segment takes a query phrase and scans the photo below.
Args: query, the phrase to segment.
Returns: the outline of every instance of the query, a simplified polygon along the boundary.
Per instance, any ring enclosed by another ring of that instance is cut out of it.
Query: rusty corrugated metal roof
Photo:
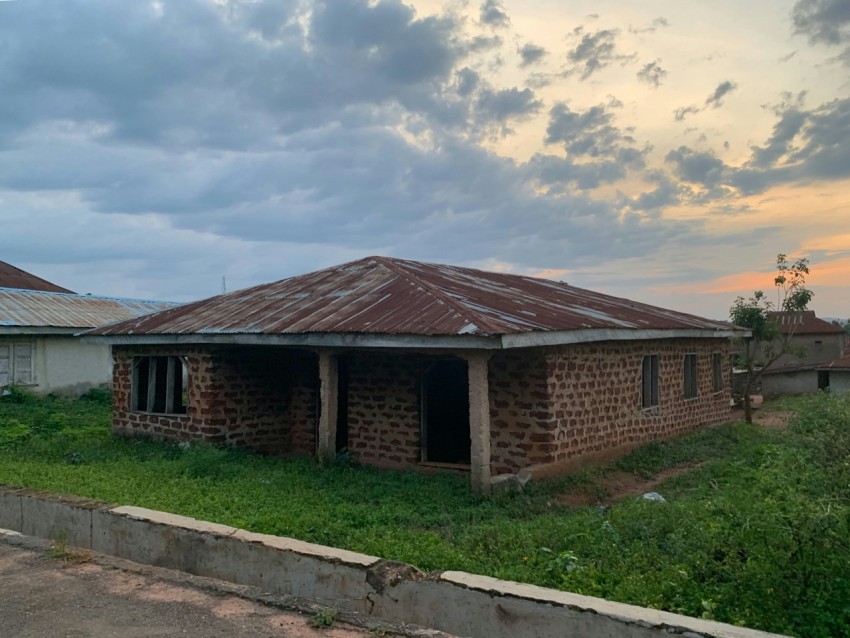
[[[827,334],[838,334],[843,332],[843,328],[822,319],[817,318],[814,311],[809,310],[805,311],[793,311],[771,312],[767,314],[778,322],[782,334],[804,335]]]
[[[107,297],[4,288],[0,288],[0,328],[16,327],[37,328],[91,328],[140,316],[176,306],[170,302],[147,301]]]
[[[194,302],[145,317],[93,330],[93,335],[299,334],[314,333],[440,336],[453,335],[498,335],[601,328],[634,329],[676,329],[733,330],[730,324],[638,303],[543,279],[381,257],[370,257],[335,267]]]
[[[72,291],[52,283],[5,262],[0,261],[0,288],[11,288],[66,293],[74,293]]]

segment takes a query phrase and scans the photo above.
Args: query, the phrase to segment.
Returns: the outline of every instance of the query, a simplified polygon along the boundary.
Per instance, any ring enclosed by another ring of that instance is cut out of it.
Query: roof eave
[[[676,329],[639,329],[617,328],[600,328],[579,330],[534,332],[506,335],[502,336],[502,347],[506,349],[512,348],[561,345],[607,341],[625,341],[671,339],[676,338],[738,338],[750,336],[751,332],[747,330],[735,329],[682,328]]]
[[[44,335],[63,335],[70,336],[77,335],[83,332],[91,329],[91,327],[66,327],[44,326],[5,326],[0,326],[0,336],[33,335],[33,336]]]
[[[482,336],[478,335],[417,335],[318,333],[278,334],[201,334],[107,335],[86,335],[81,338],[86,342],[107,343],[111,345],[201,345],[210,344],[233,345],[272,345],[296,347],[379,348],[470,349],[490,350],[562,345],[606,341],[627,341],[684,338],[728,338],[749,336],[749,331],[737,329],[712,329],[691,328],[687,329],[593,329],[554,331],[542,331],[505,335]]]
[[[81,337],[84,342],[103,343],[114,345],[253,345],[305,347],[361,348],[489,349],[500,349],[499,337],[467,335],[448,336],[367,334],[320,333],[276,334],[204,334],[196,333],[183,335],[168,334],[152,335],[90,335]]]

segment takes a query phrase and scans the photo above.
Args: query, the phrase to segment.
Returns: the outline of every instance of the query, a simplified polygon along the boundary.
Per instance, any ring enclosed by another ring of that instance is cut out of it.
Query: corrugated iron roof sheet
[[[844,332],[842,328],[823,319],[817,318],[814,311],[809,310],[805,311],[792,311],[774,312],[768,313],[770,317],[778,321],[780,329],[783,334],[806,335],[823,334],[836,334]]]
[[[817,364],[816,368],[820,370],[850,370],[850,353],[845,352],[844,357],[830,361]]]
[[[0,327],[59,328],[90,328],[128,319],[174,307],[176,304],[169,302],[148,301],[107,297],[4,288],[0,288]]]
[[[370,257],[327,269],[210,298],[92,331],[97,335],[268,334],[343,333],[406,335],[493,335],[600,328],[729,330],[732,325],[602,294],[543,279],[381,257]]]
[[[0,261],[0,288],[11,288],[66,293],[74,293],[72,291],[52,283],[5,262]]]

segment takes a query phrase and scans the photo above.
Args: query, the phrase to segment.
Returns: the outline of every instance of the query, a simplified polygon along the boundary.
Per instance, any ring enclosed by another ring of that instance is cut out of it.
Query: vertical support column
[[[488,371],[489,352],[473,352],[465,355],[468,365],[469,405],[469,420],[471,443],[471,483],[474,490],[480,493],[489,493],[491,489],[490,479],[491,475],[489,386]]]
[[[332,460],[336,453],[336,438],[338,399],[338,361],[336,356],[332,351],[319,350],[320,405],[320,413],[318,431],[318,455],[321,460]]]

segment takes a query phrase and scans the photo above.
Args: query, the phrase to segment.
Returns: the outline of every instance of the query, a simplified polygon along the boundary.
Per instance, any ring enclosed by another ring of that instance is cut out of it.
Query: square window
[[[659,405],[659,383],[658,360],[658,355],[644,355],[642,361],[642,392],[641,405],[644,410]]]
[[[685,399],[689,399],[696,398],[698,394],[697,371],[697,354],[687,354],[684,356],[683,377],[683,393]]]
[[[132,409],[136,411],[167,414],[185,414],[187,410],[183,397],[184,389],[184,379],[187,375],[187,362],[184,357],[174,356],[142,356],[134,358],[132,386]]]

